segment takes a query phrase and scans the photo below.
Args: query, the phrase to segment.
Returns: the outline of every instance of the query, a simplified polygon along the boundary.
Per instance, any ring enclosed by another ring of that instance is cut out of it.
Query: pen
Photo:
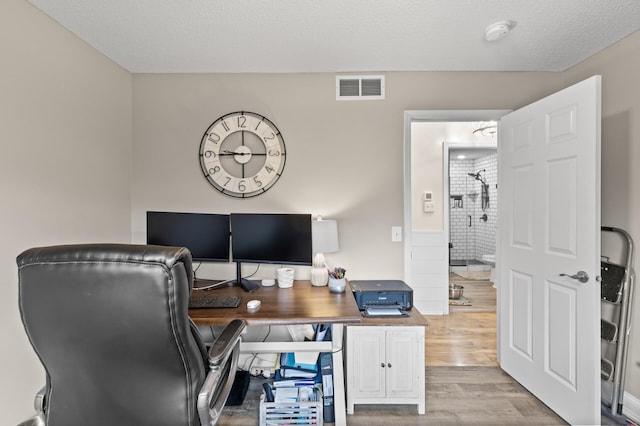
[[[329,270],[328,269],[329,276],[335,279],[341,279],[345,277],[346,271],[345,269],[340,267],[336,267],[333,271]]]

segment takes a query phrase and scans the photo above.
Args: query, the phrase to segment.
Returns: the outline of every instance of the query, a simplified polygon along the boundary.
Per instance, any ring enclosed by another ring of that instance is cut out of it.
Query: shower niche
[[[449,172],[449,254],[451,271],[490,269],[482,260],[483,255],[495,254],[495,247],[497,223],[497,155],[495,150],[481,149],[469,158],[470,149],[465,149],[466,158],[458,159],[455,149],[450,149]]]

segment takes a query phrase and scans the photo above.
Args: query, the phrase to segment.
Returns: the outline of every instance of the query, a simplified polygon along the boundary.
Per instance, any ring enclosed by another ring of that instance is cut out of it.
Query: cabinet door
[[[353,362],[354,370],[352,374],[354,386],[353,391],[353,396],[364,397],[385,397],[385,384],[384,386],[386,368],[384,348],[385,344],[385,333],[383,329],[376,327],[352,327],[349,331],[353,333]]]
[[[419,383],[420,373],[424,368],[424,365],[420,365],[420,353],[424,348],[420,346],[419,338],[419,334],[416,330],[406,331],[395,330],[386,332],[386,397],[416,397],[419,393],[419,385],[424,387],[424,383]]]

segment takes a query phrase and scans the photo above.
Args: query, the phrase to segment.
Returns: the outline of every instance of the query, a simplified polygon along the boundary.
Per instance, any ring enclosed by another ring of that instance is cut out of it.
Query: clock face
[[[232,197],[243,198],[253,197],[264,193],[274,185],[281,175],[285,165],[286,155],[284,140],[279,130],[270,120],[256,113],[241,111],[224,115],[212,123],[204,134],[200,146],[200,164],[205,177],[214,188],[224,194]]]

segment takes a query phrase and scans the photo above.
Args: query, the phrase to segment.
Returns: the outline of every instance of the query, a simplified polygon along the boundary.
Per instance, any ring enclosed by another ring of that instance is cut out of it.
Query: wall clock
[[[274,185],[282,174],[285,165],[286,151],[283,138],[276,125],[262,115],[245,111],[240,111],[227,114],[214,121],[205,132],[202,138],[199,155],[202,172],[209,183],[218,191],[228,196],[239,198],[250,198],[264,193]]]

